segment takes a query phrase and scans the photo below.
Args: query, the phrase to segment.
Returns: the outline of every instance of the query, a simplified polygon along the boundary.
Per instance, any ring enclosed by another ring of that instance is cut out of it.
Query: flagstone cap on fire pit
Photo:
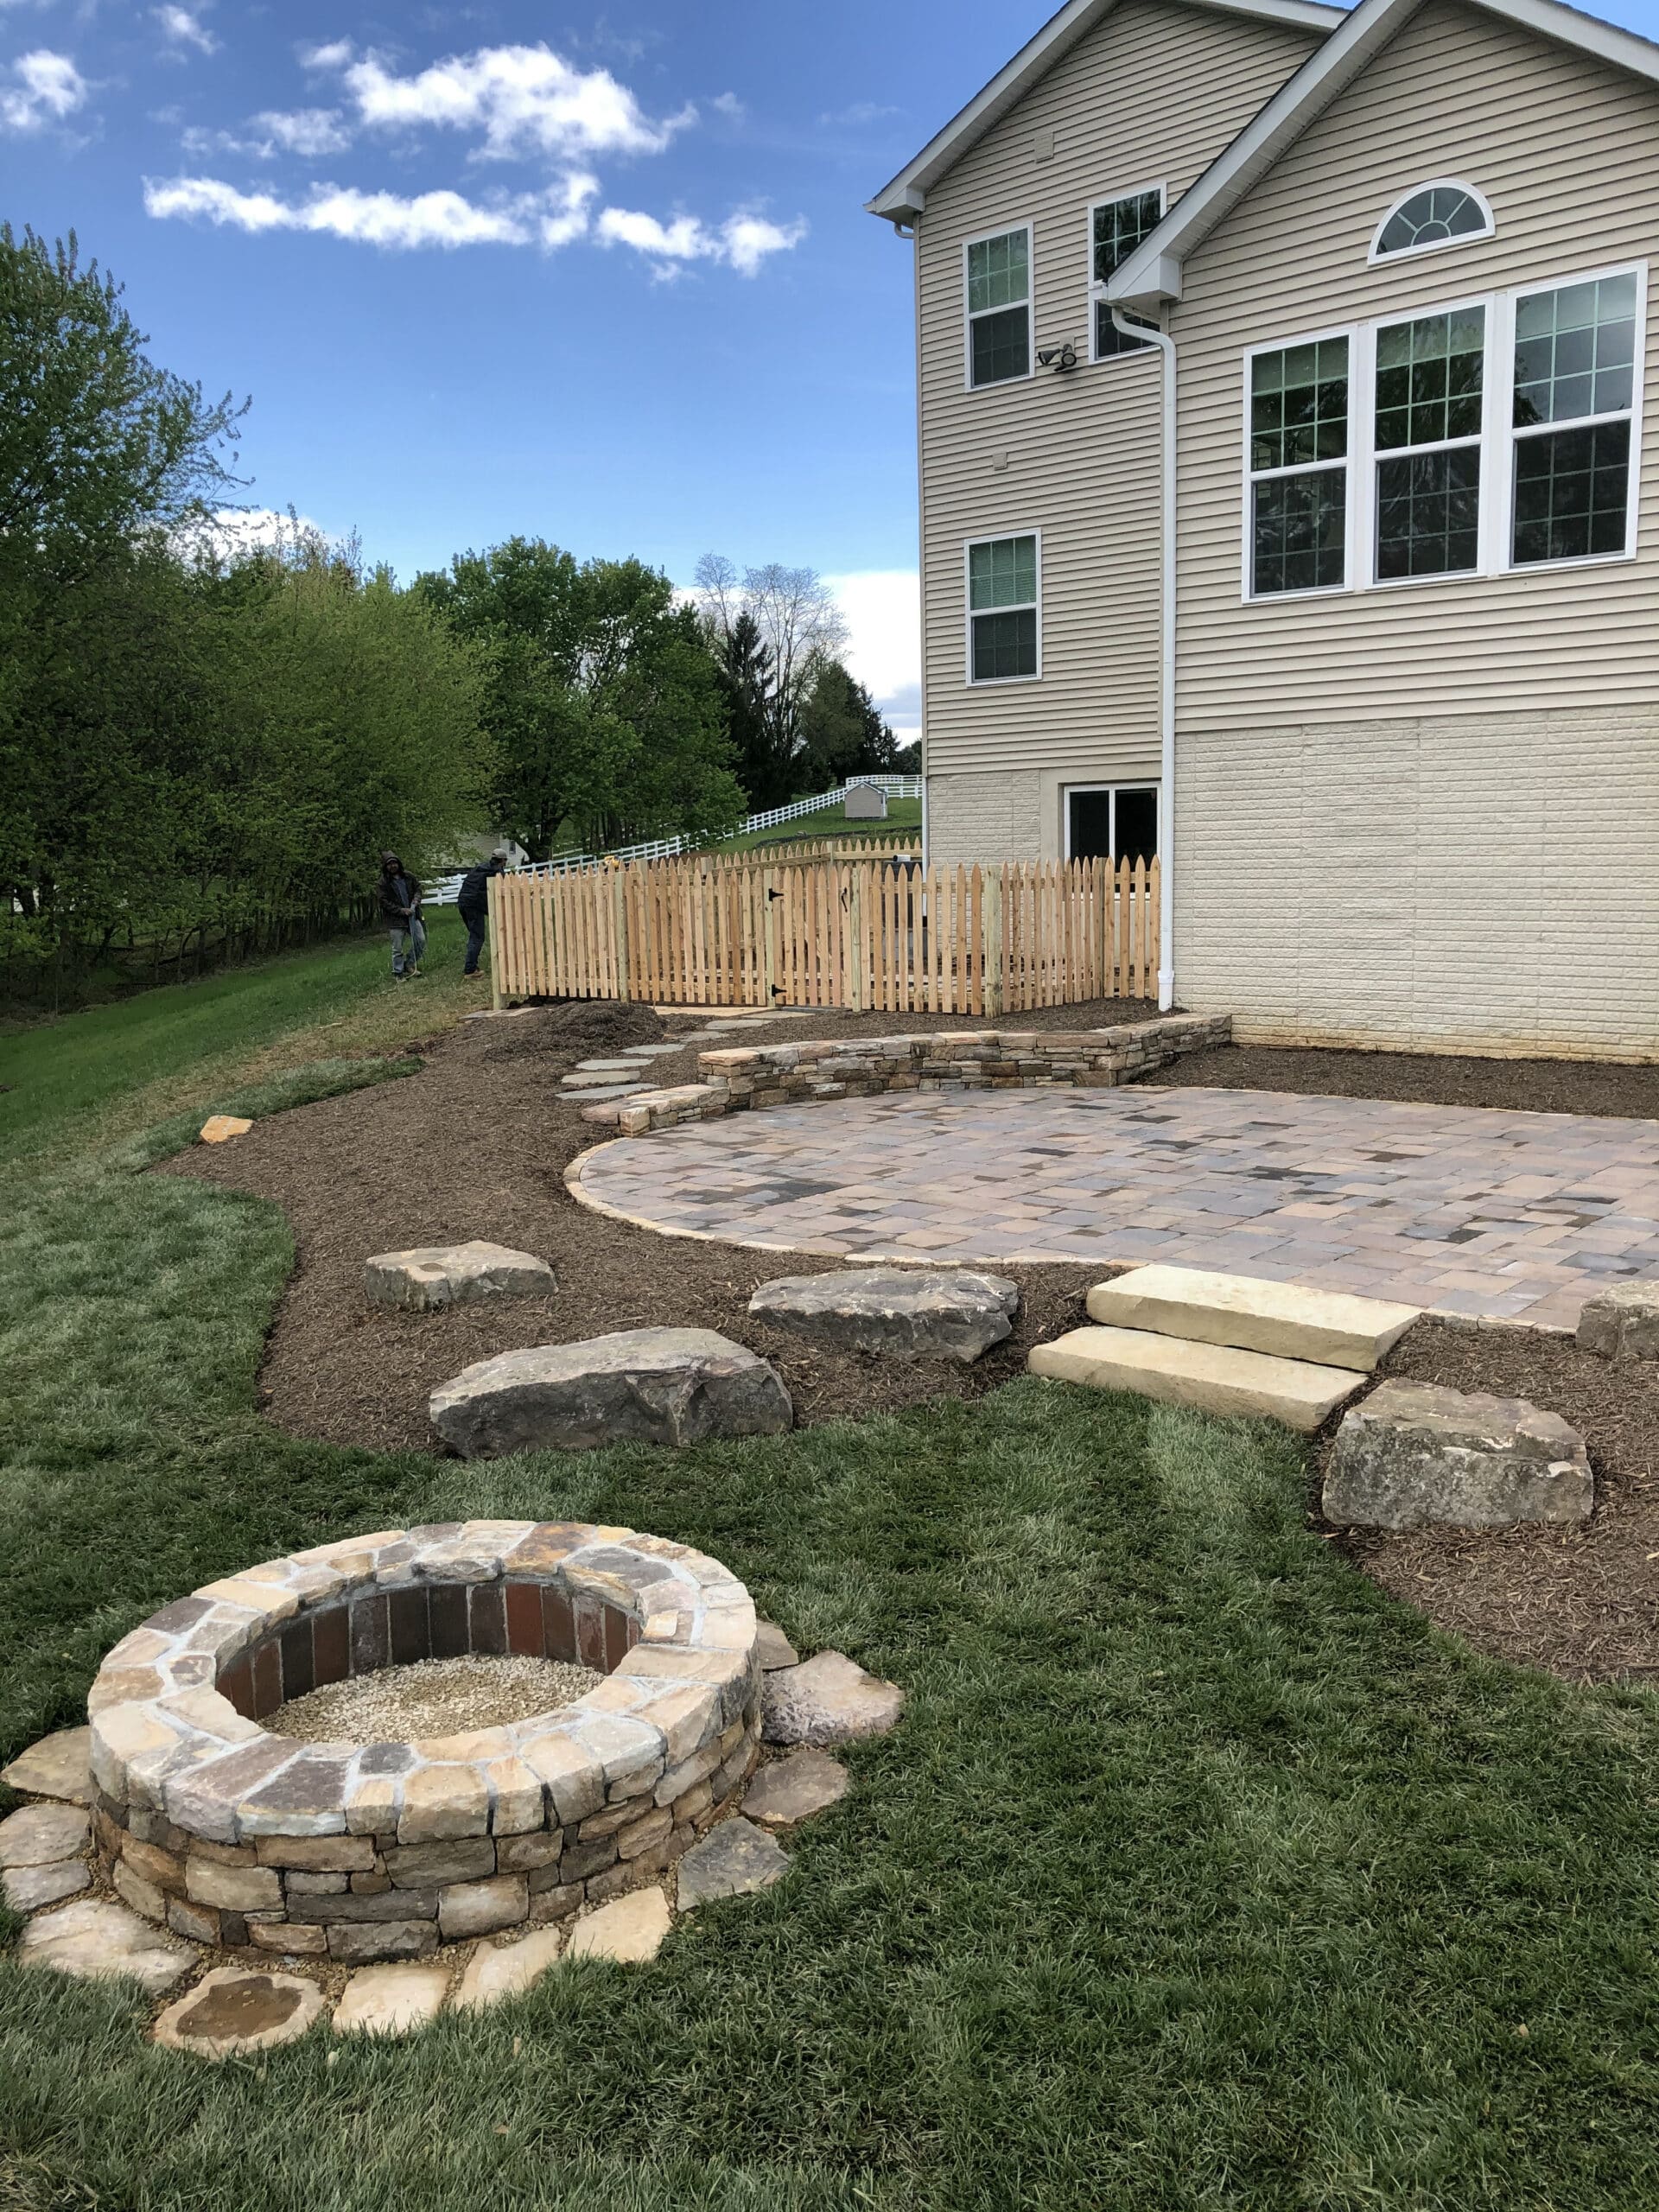
[[[640,1796],[644,1811],[660,1781],[753,1719],[759,1707],[755,1612],[747,1592],[721,1563],[667,1540],[590,1524],[482,1521],[372,1533],[264,1563],[210,1584],[156,1613],[109,1653],[89,1694],[92,1770],[106,1816],[132,1832],[158,1821],[213,1847],[257,1846],[258,1865],[188,1862],[189,1897],[254,1913],[280,1907],[276,1867],[308,1865],[301,1839],[370,1836],[408,1845],[471,1836],[509,1837],[585,1821],[604,1805]],[[397,1649],[400,1622],[423,1622],[429,1650],[443,1619],[467,1649],[580,1656],[609,1676],[595,1691],[550,1713],[464,1734],[406,1744],[300,1743],[258,1725],[288,1694],[424,1653]]]

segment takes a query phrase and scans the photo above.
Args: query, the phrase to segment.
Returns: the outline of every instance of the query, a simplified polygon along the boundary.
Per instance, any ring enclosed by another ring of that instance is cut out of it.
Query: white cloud
[[[81,109],[89,96],[90,87],[69,58],[46,49],[37,49],[22,55],[7,71],[0,73],[0,127],[21,133],[31,132],[48,123],[60,121]]]
[[[176,550],[187,559],[200,555],[227,562],[257,550],[287,551],[310,539],[331,546],[338,542],[308,515],[255,507],[222,509],[175,532],[173,542]]]
[[[851,635],[845,661],[853,675],[869,690],[887,720],[902,740],[917,734],[920,726],[921,626],[919,577],[914,570],[848,572],[826,578],[847,620]]]
[[[349,41],[341,40],[301,49],[300,58],[303,66],[310,70],[336,70],[343,68],[351,61],[353,49]]]
[[[168,42],[175,48],[190,47],[205,54],[210,54],[218,49],[219,42],[200,22],[199,12],[178,4],[166,4],[152,9],[151,13]]]
[[[289,111],[266,111],[251,118],[251,127],[278,149],[310,158],[344,151],[351,143],[351,135],[337,110],[309,108]]]
[[[281,230],[321,233],[388,249],[452,248],[477,244],[554,245],[565,242],[558,229],[571,219],[572,191],[579,184],[584,197],[597,188],[591,179],[579,180],[550,194],[521,195],[509,201],[481,206],[453,191],[436,190],[409,197],[320,184],[305,201],[294,203],[266,192],[245,193],[224,181],[208,178],[181,178],[165,182],[145,180],[145,212],[158,219],[198,219],[255,233]]]
[[[821,114],[817,119],[821,126],[861,128],[899,114],[903,111],[899,107],[861,100],[840,111]]]
[[[683,264],[702,258],[724,263],[747,277],[755,275],[768,255],[794,247],[807,232],[804,220],[783,226],[753,214],[737,214],[718,226],[707,226],[698,218],[682,215],[666,224],[648,213],[608,207],[599,215],[595,233],[603,244],[624,244],[662,264]]]
[[[745,105],[738,96],[728,91],[716,96],[709,103],[715,111],[733,119],[741,118],[747,112]]]
[[[690,119],[689,111],[658,123],[647,118],[632,92],[604,69],[580,70],[543,45],[496,46],[448,58],[409,76],[397,75],[372,50],[353,60],[351,48],[340,42],[309,52],[308,67],[343,71],[345,86],[364,125],[381,129],[435,127],[481,132],[481,156],[504,159],[532,153],[565,160],[607,153],[655,153],[664,150],[675,131]]]

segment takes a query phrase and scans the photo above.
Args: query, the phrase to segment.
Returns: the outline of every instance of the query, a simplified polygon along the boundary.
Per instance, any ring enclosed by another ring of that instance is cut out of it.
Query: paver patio
[[[1585,1298],[1613,1280],[1659,1274],[1659,1122],[1234,1090],[1132,1089],[914,1094],[776,1109],[685,1126],[601,1148],[572,1173],[576,1196],[663,1230],[772,1249],[922,1261],[1134,1262],[1154,1259],[1377,1295],[1454,1313],[1571,1326]]]

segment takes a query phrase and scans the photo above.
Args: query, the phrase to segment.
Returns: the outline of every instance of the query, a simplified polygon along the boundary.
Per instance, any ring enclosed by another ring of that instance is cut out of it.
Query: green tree
[[[822,663],[802,711],[802,781],[804,791],[823,790],[857,775],[896,772],[897,744],[891,728],[885,723],[868,690],[836,659]]]
[[[720,673],[694,609],[677,604],[668,577],[636,560],[577,560],[543,541],[515,537],[485,552],[456,556],[449,570],[421,575],[416,586],[485,657],[485,720],[498,755],[493,796],[495,824],[540,856],[565,837],[598,847],[667,832],[721,830],[743,815],[742,793],[733,775]]]

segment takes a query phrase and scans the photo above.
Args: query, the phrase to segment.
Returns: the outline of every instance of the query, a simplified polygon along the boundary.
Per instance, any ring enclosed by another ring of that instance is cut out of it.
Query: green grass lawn
[[[890,800],[887,817],[884,822],[848,821],[842,804],[827,807],[789,823],[725,839],[713,849],[726,851],[750,850],[783,840],[885,838],[921,835],[922,807],[920,798]]]
[[[1655,1704],[1643,1693],[1582,1692],[1473,1656],[1363,1580],[1306,1526],[1304,1450],[1287,1433],[1027,1380],[979,1402],[675,1453],[632,1447],[474,1465],[289,1440],[253,1411],[260,1344],[293,1255],[272,1208],[132,1168],[190,1125],[36,1173],[0,1217],[0,1756],[74,1718],[103,1649],[154,1606],[233,1567],[351,1530],[461,1516],[581,1516],[675,1535],[728,1561],[799,1644],[841,1646],[910,1693],[899,1730],[849,1751],[854,1793],[797,1838],[786,1882],[682,1923],[652,1968],[562,1967],[512,2004],[397,2044],[305,2043],[219,2069],[149,2045],[132,1993],[0,1967],[0,2206],[35,2212],[476,2212],[484,2206],[603,2212],[1632,2212],[1659,2200]],[[272,1077],[261,1110],[374,1070]]]

